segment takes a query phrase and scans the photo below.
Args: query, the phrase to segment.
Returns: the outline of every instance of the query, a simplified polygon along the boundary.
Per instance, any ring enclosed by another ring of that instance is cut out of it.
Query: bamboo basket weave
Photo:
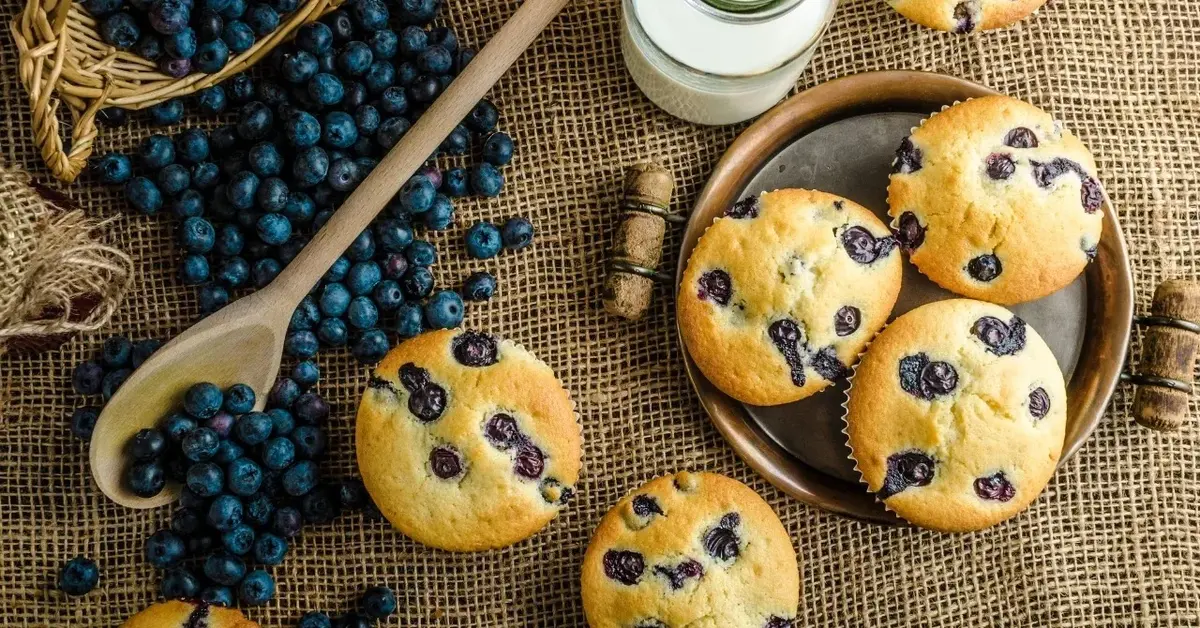
[[[64,182],[72,182],[86,166],[97,135],[95,116],[100,109],[113,106],[128,109],[142,109],[175,98],[186,96],[221,82],[230,76],[249,69],[301,26],[340,6],[345,0],[309,0],[286,17],[274,32],[257,40],[251,48],[231,58],[222,70],[214,74],[194,73],[178,80],[158,71],[156,64],[130,52],[118,50],[103,41],[98,34],[99,23],[79,5],[66,0],[29,0],[24,9],[10,24],[19,55],[19,74],[27,92],[32,114],[32,132],[40,153],[54,176]],[[59,101],[66,103],[70,116],[70,140],[64,143]]]

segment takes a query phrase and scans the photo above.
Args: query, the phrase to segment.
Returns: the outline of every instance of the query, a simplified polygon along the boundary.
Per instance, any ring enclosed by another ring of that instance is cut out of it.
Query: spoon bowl
[[[90,446],[90,464],[94,479],[103,493],[120,505],[137,509],[154,508],[171,502],[178,497],[179,487],[171,484],[154,498],[142,498],[131,492],[124,481],[127,458],[125,451],[128,442],[141,429],[156,426],[161,419],[182,408],[184,393],[196,382],[212,382],[224,390],[237,383],[245,383],[256,391],[256,410],[261,409],[278,373],[291,310],[280,305],[286,301],[272,298],[271,291],[280,284],[241,299],[203,320],[159,349],[130,376],[105,407],[95,427]]]
[[[183,393],[196,382],[210,382],[224,389],[241,382],[254,389],[261,409],[278,373],[291,316],[298,303],[403,185],[415,173],[553,19],[569,0],[527,0],[347,199],[329,221],[269,286],[218,311],[165,345],[135,371],[110,400],[97,420],[90,447],[90,465],[97,484],[105,496],[126,507],[144,509],[171,503],[178,495],[179,487],[171,486],[153,498],[141,498],[131,492],[124,482],[127,443],[141,429],[156,426],[163,417],[182,406]]]

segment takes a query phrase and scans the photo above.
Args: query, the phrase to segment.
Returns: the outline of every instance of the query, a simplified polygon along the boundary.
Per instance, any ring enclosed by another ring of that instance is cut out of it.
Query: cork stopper
[[[1194,378],[1195,363],[1200,351],[1200,284],[1188,281],[1170,280],[1158,285],[1152,306],[1151,316],[1138,319],[1139,324],[1147,326],[1139,373],[1128,377],[1139,386],[1134,398],[1133,417],[1141,425],[1158,431],[1173,431],[1179,429],[1187,419]]]
[[[671,172],[658,164],[645,162],[633,165],[626,172],[621,210],[624,214],[624,219],[616,232],[603,293],[604,307],[610,313],[631,320],[637,320],[643,317],[651,305],[656,281],[670,281],[669,277],[657,271],[662,258],[667,221],[681,222],[682,218],[670,213],[669,208],[674,188],[674,178]]]

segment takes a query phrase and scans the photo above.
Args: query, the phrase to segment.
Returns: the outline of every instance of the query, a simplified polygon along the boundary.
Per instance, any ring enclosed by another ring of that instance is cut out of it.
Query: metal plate
[[[926,115],[959,100],[995,93],[986,88],[951,77],[917,72],[881,72],[844,77],[798,95],[765,116],[738,139],[716,168],[690,219],[677,271],[677,284],[692,248],[704,229],[733,201],[753,193],[788,187],[814,188],[841,195],[870,208],[887,222],[886,188],[894,149]],[[845,382],[801,402],[768,408],[743,405],[715,389],[688,358],[688,374],[715,424],[739,454],[776,486],[803,501],[830,510],[875,521],[897,521],[858,483],[841,430]],[[1052,296],[1011,308],[1045,337],[1068,379],[1069,411],[1064,461],[1078,449],[1099,420],[1116,384],[1128,343],[1132,313],[1132,283],[1123,241],[1113,211],[1105,200],[1105,230],[1097,261],[1082,278]],[[905,263],[903,288],[892,318],[922,304],[953,297]],[[1075,369],[1081,361],[1091,368]]]

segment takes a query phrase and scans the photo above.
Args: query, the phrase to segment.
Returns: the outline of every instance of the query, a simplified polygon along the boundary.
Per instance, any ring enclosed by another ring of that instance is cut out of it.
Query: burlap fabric
[[[105,325],[117,307],[131,279],[132,261],[124,252],[101,243],[101,221],[90,218],[79,208],[57,206],[56,200],[67,201],[57,193],[44,187],[40,192],[27,172],[0,164],[0,354],[15,348],[33,348],[54,336],[79,331],[93,331]]]
[[[291,625],[303,610],[345,608],[364,585],[385,582],[398,588],[403,626],[582,626],[577,573],[591,531],[613,501],[648,478],[682,469],[711,469],[747,481],[769,500],[793,535],[802,568],[801,626],[1127,626],[1200,625],[1200,430],[1195,417],[1181,433],[1160,436],[1136,426],[1128,418],[1131,390],[1118,391],[1108,416],[1082,452],[1061,471],[1031,511],[992,530],[960,537],[865,524],[815,510],[781,495],[740,462],[711,426],[684,377],[669,297],[660,296],[650,317],[634,325],[601,313],[602,264],[613,229],[622,168],[639,159],[661,160],[679,175],[679,207],[693,202],[708,173],[739,130],[702,128],[672,120],[638,94],[619,61],[617,0],[578,0],[495,91],[505,127],[519,142],[508,192],[498,200],[462,204],[459,228],[437,238],[444,256],[437,279],[453,283],[481,264],[467,261],[460,245],[463,221],[531,214],[541,234],[533,251],[487,263],[502,279],[498,299],[470,309],[468,323],[518,339],[557,369],[578,402],[585,433],[585,468],[578,498],[546,531],[507,550],[456,556],[419,547],[386,527],[351,516],[328,528],[309,530],[280,569],[278,600],[251,614],[268,626]],[[1054,0],[1034,18],[1003,32],[956,37],[921,29],[894,14],[882,0],[846,1],[801,87],[863,70],[897,68],[930,70],[966,77],[1044,106],[1071,125],[1095,152],[1132,250],[1140,308],[1163,277],[1200,277],[1196,243],[1200,229],[1200,17],[1196,3],[1143,0]],[[84,447],[70,439],[66,419],[76,401],[69,392],[70,367],[93,352],[102,334],[91,334],[55,353],[31,360],[2,358],[0,452],[0,624],[23,626],[109,626],[155,599],[156,574],[140,558],[142,539],[164,522],[167,512],[132,513],[105,501],[88,477]],[[165,336],[182,330],[196,315],[193,293],[177,284],[172,232],[166,220],[120,219],[118,237],[138,261],[137,283],[112,329],[143,336]],[[352,416],[367,373],[339,351],[319,357],[335,413],[333,472],[353,473]],[[39,170],[15,68],[15,49],[6,42],[0,50],[3,94],[0,152],[9,160]],[[473,42],[482,42],[517,4],[516,0],[451,0],[450,20]],[[76,552],[100,559],[103,586],[82,600],[68,600],[50,588],[55,569]],[[69,191],[103,217],[119,211],[112,193],[84,182]],[[146,128],[103,134],[100,150],[129,147]],[[671,240],[667,263],[673,264],[678,237]],[[19,3],[4,0],[11,15]]]

